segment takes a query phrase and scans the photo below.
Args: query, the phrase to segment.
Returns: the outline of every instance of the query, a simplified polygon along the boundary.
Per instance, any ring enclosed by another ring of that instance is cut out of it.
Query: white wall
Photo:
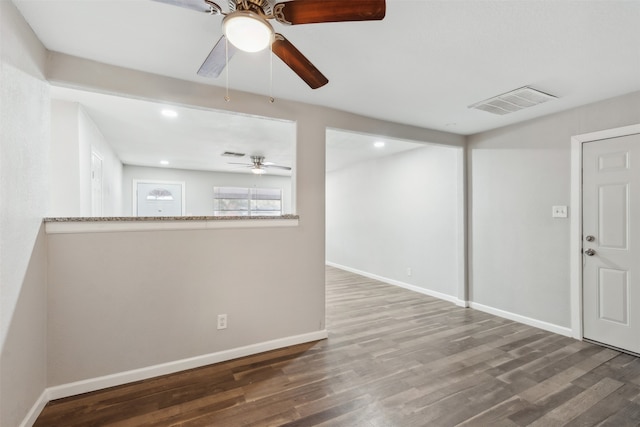
[[[43,391],[46,381],[46,247],[43,236],[39,236],[41,221],[46,211],[48,196],[47,174],[50,126],[49,87],[44,78],[46,51],[10,1],[0,1],[0,426],[18,426]]]
[[[50,188],[49,195],[49,208],[47,215],[51,217],[57,216],[62,217],[80,216],[81,209],[80,196],[79,151],[78,119],[79,104],[70,102],[51,99],[51,147],[49,155],[50,162],[49,177]]]
[[[92,151],[96,152],[103,158],[103,216],[120,216],[122,212],[122,164],[119,159],[86,111],[77,103],[53,99],[51,103],[52,127],[50,162],[50,205],[47,217],[65,217],[92,216],[91,169],[91,159]]]
[[[468,141],[468,160],[470,191],[470,268],[469,273],[471,298],[474,303],[566,328],[570,327],[569,239],[570,224],[568,219],[551,218],[551,206],[556,205],[570,205],[570,139],[572,135],[640,123],[640,92],[634,93],[539,119],[471,136]]]
[[[456,148],[428,145],[423,147],[378,159],[361,162],[327,174],[326,203],[327,261],[372,275],[458,298],[457,278],[458,264],[458,212],[462,207],[458,205],[458,172]],[[407,268],[411,268],[411,277],[407,273]]]
[[[81,201],[81,216],[91,216],[92,199],[91,170],[92,151],[96,153],[102,158],[102,198],[103,216],[122,216],[122,182],[123,166],[120,160],[87,112],[80,105],[78,127],[80,153]]]
[[[132,193],[134,180],[138,179],[181,182],[185,182],[185,193],[186,215],[203,216],[213,216],[213,186],[255,187],[260,188],[281,188],[283,192],[283,214],[292,214],[292,188],[291,177],[272,175],[257,175],[249,173],[229,173],[198,171],[178,169],[145,167],[125,165],[123,171],[123,186],[122,191],[124,208],[122,213],[126,216],[132,215],[132,208],[133,198]]]

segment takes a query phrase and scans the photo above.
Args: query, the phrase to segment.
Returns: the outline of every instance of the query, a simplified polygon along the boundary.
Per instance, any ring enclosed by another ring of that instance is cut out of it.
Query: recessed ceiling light
[[[168,109],[163,109],[161,112],[162,115],[166,117],[173,118],[177,117],[178,113],[174,110]]]
[[[381,148],[385,146],[385,142],[382,141],[378,141],[373,144],[375,148]]]
[[[169,165],[169,161],[167,160],[161,160],[160,163],[162,165]]]

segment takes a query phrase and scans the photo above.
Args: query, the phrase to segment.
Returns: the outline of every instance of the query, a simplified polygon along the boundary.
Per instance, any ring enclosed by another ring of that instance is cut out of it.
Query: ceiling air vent
[[[540,104],[556,98],[555,96],[536,90],[526,86],[489,99],[484,100],[469,106],[468,108],[483,110],[494,114],[503,115],[511,113]]]
[[[247,154],[243,153],[239,153],[235,152],[226,151],[222,153],[221,156],[228,157],[243,157]]]

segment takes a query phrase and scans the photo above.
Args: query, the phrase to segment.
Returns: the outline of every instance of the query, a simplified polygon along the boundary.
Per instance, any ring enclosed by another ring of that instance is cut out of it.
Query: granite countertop
[[[256,220],[272,220],[295,219],[299,219],[299,215],[289,215],[273,216],[187,216],[152,217],[136,217],[132,216],[126,217],[63,217],[45,218],[44,222],[134,222],[151,221],[155,222],[166,221],[209,221]]]

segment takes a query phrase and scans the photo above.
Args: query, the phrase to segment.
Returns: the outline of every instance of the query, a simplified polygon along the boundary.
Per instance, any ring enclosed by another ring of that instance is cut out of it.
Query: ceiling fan
[[[222,22],[223,34],[203,63],[197,74],[204,77],[218,77],[230,59],[238,49],[249,52],[257,52],[271,45],[272,51],[303,80],[314,90],[328,83],[328,79],[289,41],[282,35],[275,32],[268,20],[274,19],[281,24],[292,25],[316,23],[355,21],[380,20],[384,18],[386,9],[385,0],[294,0],[271,4],[276,0],[228,0],[230,13],[224,13],[219,5],[210,0],[154,0],[214,15],[224,15]]]
[[[265,162],[265,156],[250,156],[252,163],[240,163],[230,162],[227,164],[240,165],[246,167],[251,168],[252,173],[257,174],[265,174],[268,168],[270,168],[286,170],[290,171],[292,167],[277,165],[271,162]]]

